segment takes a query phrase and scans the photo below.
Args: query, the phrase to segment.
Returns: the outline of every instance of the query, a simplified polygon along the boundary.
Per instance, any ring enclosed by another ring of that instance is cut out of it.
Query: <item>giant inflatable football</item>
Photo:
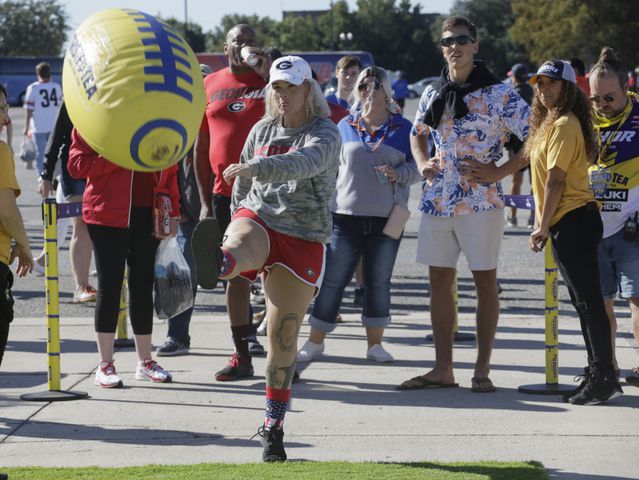
[[[63,70],[63,93],[70,117],[80,134],[91,147],[105,158],[122,167],[139,171],[154,171],[168,167],[183,158],[193,144],[202,120],[205,104],[205,95],[198,61],[190,47],[175,30],[151,15],[133,9],[108,9],[91,16],[79,26],[66,53]]]

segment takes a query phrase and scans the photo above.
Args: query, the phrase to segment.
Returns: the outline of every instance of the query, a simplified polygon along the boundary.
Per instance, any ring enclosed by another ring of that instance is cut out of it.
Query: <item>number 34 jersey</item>
[[[50,81],[46,82],[35,82],[29,85],[26,91],[24,103],[24,108],[33,111],[33,127],[32,131],[35,133],[46,133],[51,131],[54,123],[56,113],[62,101],[62,89],[58,83]]]
[[[608,120],[595,116],[595,130],[598,137],[599,157],[597,164],[592,166],[589,171],[592,188],[598,201],[602,203],[602,217],[604,228],[603,238],[607,238],[622,229],[628,217],[634,217],[635,213],[639,211],[639,103],[636,96],[631,96],[631,102],[624,113],[619,116],[617,122],[615,118]]]

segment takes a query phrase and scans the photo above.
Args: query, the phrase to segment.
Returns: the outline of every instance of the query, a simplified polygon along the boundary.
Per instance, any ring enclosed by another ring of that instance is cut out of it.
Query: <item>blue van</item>
[[[51,68],[52,80],[61,84],[62,79],[63,57],[0,57],[0,83],[7,89],[8,97],[8,103],[11,105],[22,105],[24,101],[24,97],[28,86],[37,80],[35,69],[38,64],[42,62],[49,62]]]

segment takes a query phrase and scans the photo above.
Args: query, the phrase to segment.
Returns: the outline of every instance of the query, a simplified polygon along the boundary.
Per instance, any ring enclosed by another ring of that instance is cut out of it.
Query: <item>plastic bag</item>
[[[154,305],[157,316],[161,319],[169,319],[183,312],[194,305],[190,268],[181,251],[175,237],[161,240],[156,255],[154,274],[155,279],[154,286]]]
[[[36,158],[36,146],[33,140],[28,136],[24,135],[22,139],[19,157],[23,162],[33,162]]]

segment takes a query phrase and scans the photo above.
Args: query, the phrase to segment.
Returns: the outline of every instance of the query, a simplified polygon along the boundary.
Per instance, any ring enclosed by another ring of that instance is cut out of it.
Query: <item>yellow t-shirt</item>
[[[15,166],[13,156],[9,147],[5,142],[0,141],[0,190],[5,189],[12,189],[17,197],[20,195],[20,190],[15,173]],[[0,222],[0,262],[4,263],[8,265],[10,252],[11,238]]]
[[[558,222],[565,214],[590,202],[594,201],[594,195],[589,185],[588,170],[589,165],[586,154],[584,141],[580,124],[574,113],[569,113],[556,120],[554,124],[549,131],[546,139],[536,146],[531,153],[531,161],[532,183],[535,201],[537,218],[540,219],[545,196],[545,186],[550,168],[557,167],[564,171],[566,175],[564,190],[556,211],[551,221],[551,226]]]

